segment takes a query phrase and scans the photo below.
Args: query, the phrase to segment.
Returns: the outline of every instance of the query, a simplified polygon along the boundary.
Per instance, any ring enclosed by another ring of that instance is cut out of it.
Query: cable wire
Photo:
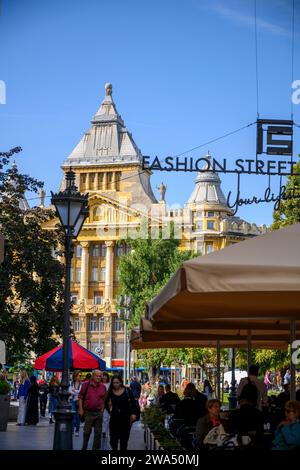
[[[233,131],[231,131],[223,135],[211,140],[204,143],[200,145],[185,151],[181,153],[174,156],[174,158],[176,158],[192,151],[206,146],[210,144],[218,141],[229,136],[239,132],[256,124],[256,121],[254,121]],[[144,169],[144,170],[138,172],[132,175],[124,177],[119,178],[121,179],[116,180],[116,183],[123,181],[127,179],[132,178],[139,175],[144,173],[148,169]],[[36,198],[30,198],[26,200],[28,201],[40,199],[39,197],[34,197]],[[49,198],[52,196],[48,195],[50,196],[45,196],[45,198]],[[162,160],[163,159],[158,160],[161,162]]]
[[[293,84],[294,80],[294,53],[295,33],[295,0],[292,0],[292,44],[291,68],[291,84]],[[291,99],[291,120],[293,120],[293,99]]]
[[[259,86],[258,67],[258,50],[257,31],[257,2],[258,1],[254,0],[254,19],[255,39],[255,53],[256,73],[256,94],[257,114],[257,118],[259,118]]]

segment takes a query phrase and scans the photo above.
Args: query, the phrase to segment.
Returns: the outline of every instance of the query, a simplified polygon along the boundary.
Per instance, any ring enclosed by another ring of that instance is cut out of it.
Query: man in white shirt
[[[266,406],[268,404],[267,393],[267,388],[263,381],[262,381],[257,378],[259,370],[258,366],[254,365],[250,365],[249,370],[248,377],[245,377],[241,379],[238,387],[237,394],[238,398],[240,396],[245,385],[249,383],[247,378],[249,378],[252,383],[256,386],[258,394],[257,405],[257,407],[260,411],[262,408],[262,406]]]

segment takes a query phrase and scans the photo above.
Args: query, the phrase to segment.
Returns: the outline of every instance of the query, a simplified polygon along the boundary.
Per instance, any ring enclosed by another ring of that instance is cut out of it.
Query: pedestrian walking
[[[41,417],[45,417],[46,410],[47,406],[48,396],[49,391],[49,387],[46,380],[42,379],[40,382],[39,387],[39,391],[40,409],[40,413]]]
[[[142,389],[141,384],[138,380],[136,376],[133,376],[129,387],[132,392],[136,403],[137,421],[140,419],[140,408],[139,401],[141,394]]]
[[[114,375],[111,381],[106,400],[106,407],[110,414],[110,444],[113,451],[117,451],[120,442],[120,451],[126,451],[132,424],[136,421],[136,416],[135,399],[130,389],[124,386],[122,377],[119,375]]]
[[[101,384],[102,376],[102,372],[99,370],[94,370],[91,381],[86,381],[82,386],[79,395],[79,413],[80,417],[84,417],[85,425],[84,424],[83,443],[82,450],[87,450],[90,435],[92,431],[94,427],[94,433],[93,450],[99,450],[101,445],[102,422],[103,418],[104,401],[106,396],[106,388],[102,382]]]
[[[214,398],[213,395],[213,389],[208,379],[206,379],[204,380],[203,389],[203,394],[206,395],[208,401]]]
[[[261,410],[262,406],[268,406],[267,392],[267,388],[264,382],[258,379],[259,367],[253,364],[249,367],[249,371],[248,376],[241,379],[238,387],[237,394],[238,398],[242,393],[243,389],[247,384],[247,386],[251,385],[255,385],[257,392],[257,408]]]
[[[72,432],[76,435],[74,436],[79,436],[80,425],[79,406],[79,394],[82,386],[81,377],[82,379],[82,374],[80,370],[73,371],[72,382],[69,388],[69,391],[71,395],[72,411],[74,412],[72,426]]]
[[[56,410],[58,402],[59,385],[59,381],[57,376],[55,375],[51,378],[49,386],[49,423],[52,424],[54,423],[53,419],[54,417],[54,413]]]
[[[266,385],[267,391],[271,389],[272,387],[271,376],[271,372],[268,370],[267,369],[264,379],[264,384]]]
[[[107,409],[105,407],[103,413],[102,431],[102,435],[101,450],[110,450],[108,442],[109,442],[109,426],[110,416]],[[108,374],[109,373],[103,372],[102,377],[102,382],[106,389],[107,392],[110,386],[110,378]]]
[[[289,369],[287,369],[285,375],[284,374],[284,379],[283,384],[286,385],[290,385],[291,379],[291,374]]]
[[[20,384],[19,380],[17,379],[16,379],[13,384],[13,396],[14,400],[17,400],[18,392]]]
[[[26,406],[27,398],[30,386],[30,383],[27,372],[24,370],[20,372],[20,385],[18,390],[18,394],[17,398],[19,399],[19,408],[18,412],[17,425],[23,425],[25,424],[26,414]]]
[[[31,425],[36,425],[39,421],[39,413],[38,409],[39,395],[39,387],[37,383],[37,380],[35,376],[31,376],[30,380],[30,384],[31,384],[29,388],[26,407],[26,421],[25,419],[26,424]]]

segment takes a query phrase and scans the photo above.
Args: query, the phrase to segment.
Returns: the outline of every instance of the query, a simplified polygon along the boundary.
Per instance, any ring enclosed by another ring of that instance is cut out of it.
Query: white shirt
[[[73,401],[78,401],[78,396],[81,389],[82,385],[81,383],[75,387],[75,385],[73,381],[69,388],[69,392],[72,396]]]

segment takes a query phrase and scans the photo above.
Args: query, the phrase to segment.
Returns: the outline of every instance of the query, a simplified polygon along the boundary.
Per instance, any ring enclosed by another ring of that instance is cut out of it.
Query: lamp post
[[[237,406],[237,392],[236,388],[235,369],[235,348],[231,348],[231,366],[232,370],[231,379],[231,383],[230,392],[228,398],[229,405],[229,409],[235,409]]]
[[[55,413],[55,428],[53,450],[72,450],[72,424],[73,414],[69,400],[69,350],[70,328],[70,280],[71,263],[73,252],[73,239],[76,239],[81,229],[86,218],[89,214],[88,207],[88,195],[83,195],[78,192],[75,183],[75,173],[71,170],[66,173],[66,189],[56,194],[51,193],[51,202],[55,207],[56,212],[64,231],[65,279],[64,313],[63,324],[63,353],[62,378],[57,409]]]
[[[120,295],[118,299],[118,302],[119,306],[117,311],[117,315],[119,319],[123,320],[124,324],[124,369],[123,367],[124,383],[126,384],[128,372],[127,371],[130,367],[128,363],[128,369],[127,367],[127,346],[128,342],[127,335],[127,324],[130,319],[130,318],[132,311],[132,300],[130,296],[124,295],[126,296]]]

